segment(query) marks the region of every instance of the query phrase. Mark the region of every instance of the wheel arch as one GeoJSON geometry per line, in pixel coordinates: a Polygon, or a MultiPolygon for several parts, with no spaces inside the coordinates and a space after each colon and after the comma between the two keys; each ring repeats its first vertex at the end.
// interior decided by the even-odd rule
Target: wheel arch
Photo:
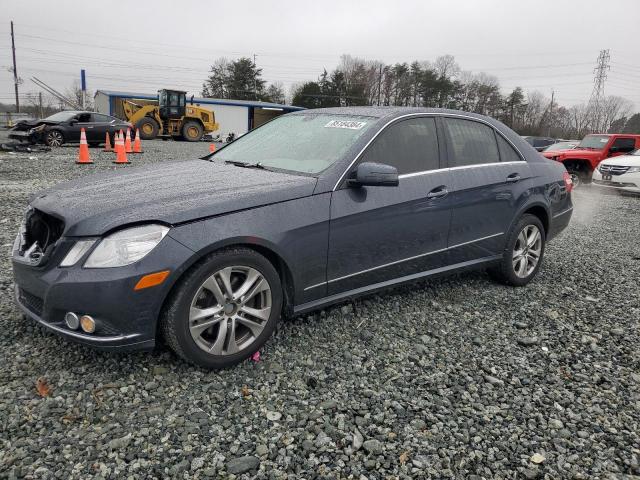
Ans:
{"type": "Polygon", "coordinates": [[[290,267],[284,258],[271,243],[252,237],[248,238],[243,237],[232,239],[217,243],[197,252],[186,262],[180,270],[178,275],[174,277],[166,289],[156,321],[156,335],[159,331],[158,326],[162,313],[166,308],[169,301],[174,291],[180,284],[181,280],[207,256],[215,252],[229,248],[246,248],[254,251],[265,257],[273,266],[276,270],[280,278],[283,292],[283,316],[290,316],[293,312],[295,288],[292,272],[290,267]]]}
{"type": "Polygon", "coordinates": [[[505,243],[509,233],[513,229],[514,225],[521,219],[523,215],[531,214],[539,218],[543,225],[545,236],[546,238],[548,236],[551,226],[551,217],[549,207],[541,201],[536,201],[523,205],[514,216],[505,234],[505,243]]]}
{"type": "MultiPolygon", "coordinates": [[[[583,166],[587,167],[583,170],[588,173],[592,172],[594,169],[590,160],[582,158],[568,158],[561,161],[567,170],[569,171],[572,166],[583,166]]],[[[579,171],[584,169],[578,168],[579,171]]]]}

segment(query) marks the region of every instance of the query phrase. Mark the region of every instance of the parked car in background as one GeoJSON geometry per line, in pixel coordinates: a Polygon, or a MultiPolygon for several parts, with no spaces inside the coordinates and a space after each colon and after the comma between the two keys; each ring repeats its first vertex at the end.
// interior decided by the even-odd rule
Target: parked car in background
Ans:
{"type": "Polygon", "coordinates": [[[297,315],[404,282],[469,268],[487,268],[502,282],[515,286],[527,285],[539,270],[547,243],[568,225],[572,212],[570,177],[562,165],[546,160],[504,124],[477,114],[437,109],[354,107],[310,110],[283,115],[235,140],[205,159],[151,165],[67,181],[32,198],[12,253],[17,302],[27,315],[65,338],[106,349],[136,349],[153,347],[159,332],[178,355],[208,369],[236,364],[258,350],[271,335],[281,315],[297,315]]]}
{"type": "Polygon", "coordinates": [[[539,152],[543,150],[550,145],[556,143],[556,139],[548,137],[524,136],[522,137],[539,152]]]}
{"type": "Polygon", "coordinates": [[[79,143],[81,128],[85,129],[87,141],[90,145],[97,146],[105,141],[106,133],[110,134],[112,144],[116,132],[122,129],[131,128],[131,124],[115,117],[98,113],[86,111],[62,111],[41,120],[20,121],[10,132],[9,137],[16,140],[32,143],[43,143],[51,147],[58,147],[65,143],[79,143]]]}
{"type": "Polygon", "coordinates": [[[555,156],[560,152],[567,150],[571,150],[575,148],[580,142],[579,140],[563,140],[553,144],[545,148],[542,152],[543,156],[547,158],[551,159],[555,156]]]}
{"type": "Polygon", "coordinates": [[[570,174],[575,188],[583,183],[587,183],[591,182],[592,174],[602,160],[608,158],[626,154],[640,148],[640,135],[624,134],[593,134],[587,136],[573,149],[560,152],[550,156],[551,159],[562,163],[570,174]]]}
{"type": "Polygon", "coordinates": [[[602,161],[593,173],[592,181],[595,186],[620,192],[624,192],[640,194],[640,148],[628,154],[607,159],[602,161]]]}

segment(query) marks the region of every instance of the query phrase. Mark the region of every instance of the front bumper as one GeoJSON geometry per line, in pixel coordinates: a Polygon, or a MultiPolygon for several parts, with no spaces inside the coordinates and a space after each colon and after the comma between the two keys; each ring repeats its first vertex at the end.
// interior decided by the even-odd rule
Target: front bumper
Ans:
{"type": "Polygon", "coordinates": [[[592,185],[599,188],[611,190],[623,191],[631,193],[640,193],[640,173],[636,172],[630,173],[626,173],[619,175],[610,175],[611,180],[604,180],[602,174],[597,169],[593,171],[592,181],[592,185]]]}
{"type": "Polygon", "coordinates": [[[29,265],[17,260],[14,253],[13,264],[16,302],[25,314],[51,331],[61,335],[67,339],[101,349],[120,350],[149,349],[155,345],[157,321],[164,301],[174,282],[181,274],[184,267],[194,253],[167,235],[160,244],[148,255],[137,263],[123,267],[100,269],[86,269],[81,266],[83,259],[76,266],[64,268],[57,267],[59,260],[66,252],[59,252],[43,267],[29,265]],[[69,329],[64,322],[66,312],[91,315],[97,322],[96,332],[91,334],[69,329]],[[140,278],[146,274],[169,269],[172,273],[160,286],[135,291],[134,287],[140,278]]]}

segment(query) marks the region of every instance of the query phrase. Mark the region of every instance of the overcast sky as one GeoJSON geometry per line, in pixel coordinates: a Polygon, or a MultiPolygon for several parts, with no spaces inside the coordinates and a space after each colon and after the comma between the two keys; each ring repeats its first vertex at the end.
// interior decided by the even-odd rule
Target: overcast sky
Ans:
{"type": "Polygon", "coordinates": [[[389,63],[433,59],[442,54],[453,54],[463,70],[482,71],[497,76],[504,92],[518,86],[550,95],[553,88],[559,104],[570,105],[588,101],[593,86],[593,71],[600,49],[610,49],[611,67],[604,91],[630,99],[640,110],[640,0],[533,0],[357,1],[337,0],[229,1],[221,2],[188,0],[120,1],[105,2],[33,0],[3,1],[0,25],[2,68],[0,75],[0,103],[13,101],[13,82],[11,64],[10,19],[15,23],[18,74],[23,80],[21,95],[35,94],[39,89],[29,80],[33,75],[61,90],[79,78],[80,68],[86,68],[89,88],[155,93],[158,88],[175,87],[197,94],[214,58],[257,55],[256,60],[267,82],[282,82],[287,90],[295,83],[316,78],[324,68],[331,71],[344,53],[389,63]]]}

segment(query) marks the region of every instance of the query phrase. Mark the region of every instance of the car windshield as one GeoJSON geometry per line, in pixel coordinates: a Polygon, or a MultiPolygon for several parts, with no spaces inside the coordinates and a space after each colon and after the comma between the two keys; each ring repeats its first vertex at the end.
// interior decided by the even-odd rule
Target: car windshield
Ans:
{"type": "Polygon", "coordinates": [[[579,144],[576,148],[584,148],[600,150],[604,149],[608,142],[610,137],[609,135],[587,135],[579,144]]]}
{"type": "Polygon", "coordinates": [[[266,168],[272,168],[312,174],[316,174],[326,169],[340,158],[375,122],[375,118],[364,116],[334,115],[324,114],[306,113],[282,116],[243,136],[219,151],[212,159],[244,164],[259,165],[266,168]]]}
{"type": "Polygon", "coordinates": [[[559,151],[573,149],[576,145],[576,143],[566,142],[560,142],[553,144],[546,148],[545,147],[545,151],[559,151]]]}
{"type": "Polygon", "coordinates": [[[58,121],[62,122],[67,121],[74,117],[76,114],[76,112],[66,111],[62,111],[45,118],[45,120],[50,121],[58,121]]]}
{"type": "Polygon", "coordinates": [[[628,155],[636,156],[640,156],[640,149],[637,149],[627,154],[628,155]]]}

